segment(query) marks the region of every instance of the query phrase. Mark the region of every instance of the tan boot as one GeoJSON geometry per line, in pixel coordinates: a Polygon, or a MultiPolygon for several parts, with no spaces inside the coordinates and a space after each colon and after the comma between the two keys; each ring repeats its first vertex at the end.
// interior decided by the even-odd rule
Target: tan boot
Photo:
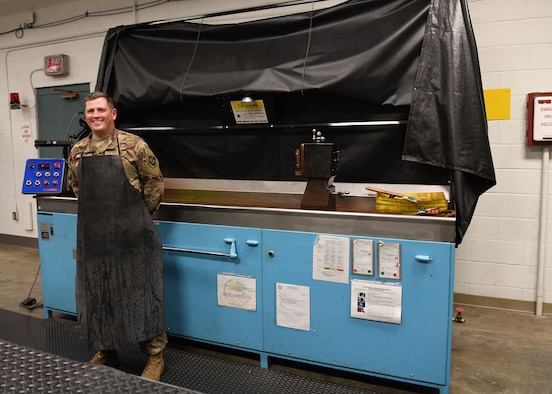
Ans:
{"type": "Polygon", "coordinates": [[[119,363],[119,359],[116,350],[103,350],[96,353],[92,359],[90,360],[90,364],[97,364],[104,365],[112,367],[118,367],[119,363]]]}
{"type": "Polygon", "coordinates": [[[148,358],[147,363],[141,375],[143,378],[155,381],[159,381],[161,376],[164,371],[164,361],[162,353],[155,355],[150,355],[148,358]]]}

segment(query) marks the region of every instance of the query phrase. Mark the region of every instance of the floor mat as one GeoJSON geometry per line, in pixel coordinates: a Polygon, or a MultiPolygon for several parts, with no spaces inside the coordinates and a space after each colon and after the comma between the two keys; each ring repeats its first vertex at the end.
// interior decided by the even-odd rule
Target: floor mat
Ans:
{"type": "MultiPolygon", "coordinates": [[[[35,376],[33,382],[41,381],[47,388],[51,383],[60,385],[53,392],[70,390],[75,387],[84,392],[87,387],[95,387],[94,392],[127,392],[125,386],[131,387],[128,392],[138,393],[143,392],[196,392],[212,394],[249,393],[314,393],[366,394],[375,392],[339,384],[296,375],[269,368],[263,369],[252,364],[223,359],[184,350],[169,346],[164,352],[166,368],[159,384],[139,378],[146,361],[146,356],[141,353],[137,347],[133,347],[119,351],[120,370],[99,366],[88,365],[88,361],[94,354],[87,349],[86,343],[78,338],[76,325],[60,323],[57,319],[40,319],[0,309],[0,356],[2,363],[0,374],[0,384],[11,385],[16,388],[25,383],[27,388],[30,383],[29,376],[35,376]],[[98,384],[104,384],[99,391],[98,384]]],[[[8,391],[9,386],[0,386],[2,392],[8,391]]]]}

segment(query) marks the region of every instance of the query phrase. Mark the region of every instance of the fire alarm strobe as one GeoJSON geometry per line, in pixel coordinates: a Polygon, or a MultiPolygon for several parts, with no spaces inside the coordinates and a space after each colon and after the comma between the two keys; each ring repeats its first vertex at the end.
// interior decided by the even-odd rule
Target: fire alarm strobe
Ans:
{"type": "Polygon", "coordinates": [[[538,145],[552,145],[552,92],[532,93],[528,94],[528,99],[527,106],[528,110],[527,115],[527,143],[529,146],[538,145]]]}

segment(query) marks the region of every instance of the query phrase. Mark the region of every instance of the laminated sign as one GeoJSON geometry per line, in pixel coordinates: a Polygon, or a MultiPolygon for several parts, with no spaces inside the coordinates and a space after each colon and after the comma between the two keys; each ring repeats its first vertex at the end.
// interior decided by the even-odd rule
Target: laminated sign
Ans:
{"type": "Polygon", "coordinates": [[[530,93],[528,96],[528,101],[527,105],[528,111],[527,118],[528,122],[527,127],[527,142],[529,146],[534,145],[548,145],[552,144],[552,92],[547,92],[545,93],[530,93]]]}
{"type": "Polygon", "coordinates": [[[251,102],[235,101],[231,101],[231,105],[235,120],[237,124],[263,124],[268,123],[267,115],[263,100],[255,100],[251,102]]]}

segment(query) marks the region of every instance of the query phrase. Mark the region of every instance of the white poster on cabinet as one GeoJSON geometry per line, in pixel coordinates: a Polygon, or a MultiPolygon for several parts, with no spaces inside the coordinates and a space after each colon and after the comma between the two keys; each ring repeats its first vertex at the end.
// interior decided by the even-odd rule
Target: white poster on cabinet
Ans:
{"type": "Polygon", "coordinates": [[[310,287],[306,286],[302,286],[280,283],[276,283],[276,325],[296,329],[310,331],[310,287]]]}
{"type": "Polygon", "coordinates": [[[353,247],[352,258],[353,256],[352,269],[353,274],[359,275],[374,276],[374,241],[367,239],[355,239],[352,246],[353,247]]]}
{"type": "Polygon", "coordinates": [[[355,318],[385,322],[390,323],[401,324],[402,308],[402,286],[395,283],[386,283],[382,282],[353,280],[351,283],[351,317],[355,318]]]}
{"type": "Polygon", "coordinates": [[[313,279],[333,282],[347,284],[349,276],[350,256],[350,238],[341,236],[319,235],[318,236],[313,246],[313,279]]]}
{"type": "Polygon", "coordinates": [[[223,306],[254,311],[256,311],[256,278],[247,276],[242,276],[233,274],[217,273],[217,300],[219,306],[223,306]]]}

